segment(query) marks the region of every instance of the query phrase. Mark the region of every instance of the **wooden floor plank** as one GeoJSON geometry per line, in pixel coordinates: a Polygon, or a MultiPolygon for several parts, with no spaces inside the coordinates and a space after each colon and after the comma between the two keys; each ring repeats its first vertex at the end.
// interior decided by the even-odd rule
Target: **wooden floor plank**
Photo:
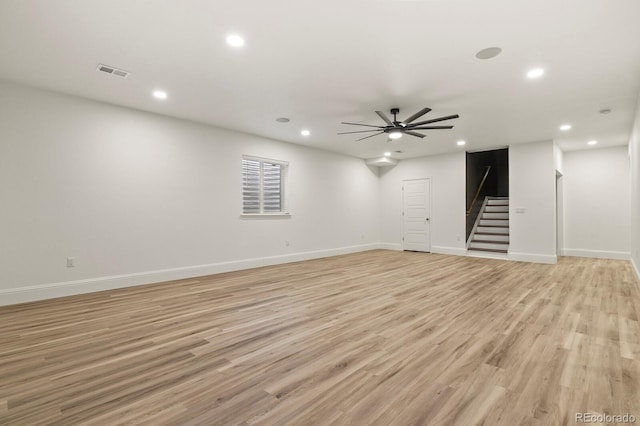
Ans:
{"type": "Polygon", "coordinates": [[[640,415],[640,291],[630,264],[624,261],[563,257],[556,266],[421,253],[377,250],[368,252],[10,306],[0,307],[0,424],[94,424],[210,425],[223,424],[363,424],[493,424],[574,424],[576,412],[640,415]]]}

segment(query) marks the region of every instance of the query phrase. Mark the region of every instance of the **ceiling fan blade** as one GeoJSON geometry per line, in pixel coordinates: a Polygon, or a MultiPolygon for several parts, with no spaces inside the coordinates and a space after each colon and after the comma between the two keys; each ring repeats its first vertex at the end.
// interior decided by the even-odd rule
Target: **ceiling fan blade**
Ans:
{"type": "Polygon", "coordinates": [[[341,124],[352,125],[362,126],[371,127],[379,128],[383,128],[386,126],[378,126],[363,124],[347,122],[341,122],[341,124]]]}
{"type": "Polygon", "coordinates": [[[451,129],[455,126],[420,126],[418,127],[411,127],[411,130],[422,130],[441,129],[451,129]]]}
{"type": "Polygon", "coordinates": [[[357,140],[358,141],[360,141],[371,137],[376,136],[385,132],[381,132],[371,135],[367,136],[357,140]]]}
{"type": "Polygon", "coordinates": [[[402,123],[407,124],[411,123],[412,122],[423,115],[431,111],[431,109],[427,107],[428,108],[424,108],[411,116],[408,118],[402,121],[402,123]]]}
{"type": "Polygon", "coordinates": [[[459,114],[454,114],[456,115],[452,115],[433,119],[424,121],[422,122],[415,123],[407,126],[409,128],[414,128],[415,126],[419,126],[427,124],[432,123],[443,121],[451,119],[459,118],[459,114]]]}
{"type": "Polygon", "coordinates": [[[393,126],[393,124],[390,120],[384,113],[385,112],[380,111],[376,111],[376,112],[388,125],[393,126]]]}
{"type": "Polygon", "coordinates": [[[357,131],[343,132],[337,133],[338,135],[347,134],[359,133],[368,132],[377,132],[381,131],[377,129],[375,130],[367,130],[357,131]]]}
{"type": "Polygon", "coordinates": [[[425,138],[423,137],[427,136],[416,132],[410,131],[403,132],[409,135],[421,138],[425,138]]]}

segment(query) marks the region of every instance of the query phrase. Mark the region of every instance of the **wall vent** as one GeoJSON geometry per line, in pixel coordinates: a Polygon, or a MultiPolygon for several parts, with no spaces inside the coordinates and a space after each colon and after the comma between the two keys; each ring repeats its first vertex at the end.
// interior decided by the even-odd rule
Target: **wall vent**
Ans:
{"type": "Polygon", "coordinates": [[[130,72],[110,66],[102,64],[99,64],[97,68],[98,71],[120,77],[125,78],[130,74],[130,72]]]}

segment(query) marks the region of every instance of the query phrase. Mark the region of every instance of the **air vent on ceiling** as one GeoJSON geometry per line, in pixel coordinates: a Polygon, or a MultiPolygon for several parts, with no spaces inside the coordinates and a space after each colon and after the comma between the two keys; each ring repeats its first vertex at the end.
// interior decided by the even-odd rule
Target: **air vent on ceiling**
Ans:
{"type": "Polygon", "coordinates": [[[130,73],[127,71],[110,66],[102,64],[99,64],[97,70],[105,73],[124,78],[126,78],[130,73]]]}

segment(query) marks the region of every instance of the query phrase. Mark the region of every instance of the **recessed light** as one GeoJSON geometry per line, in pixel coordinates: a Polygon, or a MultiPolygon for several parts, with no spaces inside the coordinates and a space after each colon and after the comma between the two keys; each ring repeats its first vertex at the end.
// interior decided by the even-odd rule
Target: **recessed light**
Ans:
{"type": "Polygon", "coordinates": [[[386,157],[390,157],[391,155],[391,153],[389,152],[385,152],[384,155],[386,157]]]}
{"type": "Polygon", "coordinates": [[[564,124],[560,126],[560,130],[563,131],[567,131],[571,129],[573,127],[569,124],[564,124]]]}
{"type": "Polygon", "coordinates": [[[545,72],[544,69],[540,68],[536,68],[527,72],[526,76],[528,77],[526,78],[533,79],[538,78],[544,75],[545,72]]]}
{"type": "Polygon", "coordinates": [[[389,138],[392,139],[398,139],[402,137],[402,133],[397,131],[396,131],[389,133],[389,138]]]}
{"type": "Polygon", "coordinates": [[[301,131],[301,135],[304,136],[308,136],[312,133],[309,130],[305,129],[301,131]]]}
{"type": "Polygon", "coordinates": [[[167,92],[161,90],[157,90],[153,92],[153,96],[157,99],[164,100],[168,98],[168,96],[167,92]]]}
{"type": "Polygon", "coordinates": [[[226,37],[226,42],[231,46],[236,47],[240,47],[244,46],[245,43],[244,38],[236,34],[231,34],[226,37]]]}
{"type": "Polygon", "coordinates": [[[502,51],[502,49],[498,47],[488,47],[490,48],[483,49],[476,53],[476,58],[484,60],[493,58],[499,55],[502,51]]]}
{"type": "Polygon", "coordinates": [[[462,146],[466,145],[466,141],[462,140],[458,141],[457,140],[457,144],[458,146],[462,146]]]}
{"type": "Polygon", "coordinates": [[[589,145],[596,145],[598,142],[596,140],[592,140],[586,143],[589,145]]]}
{"type": "Polygon", "coordinates": [[[282,123],[286,123],[290,122],[290,119],[285,117],[280,117],[276,119],[277,122],[282,123]]]}

